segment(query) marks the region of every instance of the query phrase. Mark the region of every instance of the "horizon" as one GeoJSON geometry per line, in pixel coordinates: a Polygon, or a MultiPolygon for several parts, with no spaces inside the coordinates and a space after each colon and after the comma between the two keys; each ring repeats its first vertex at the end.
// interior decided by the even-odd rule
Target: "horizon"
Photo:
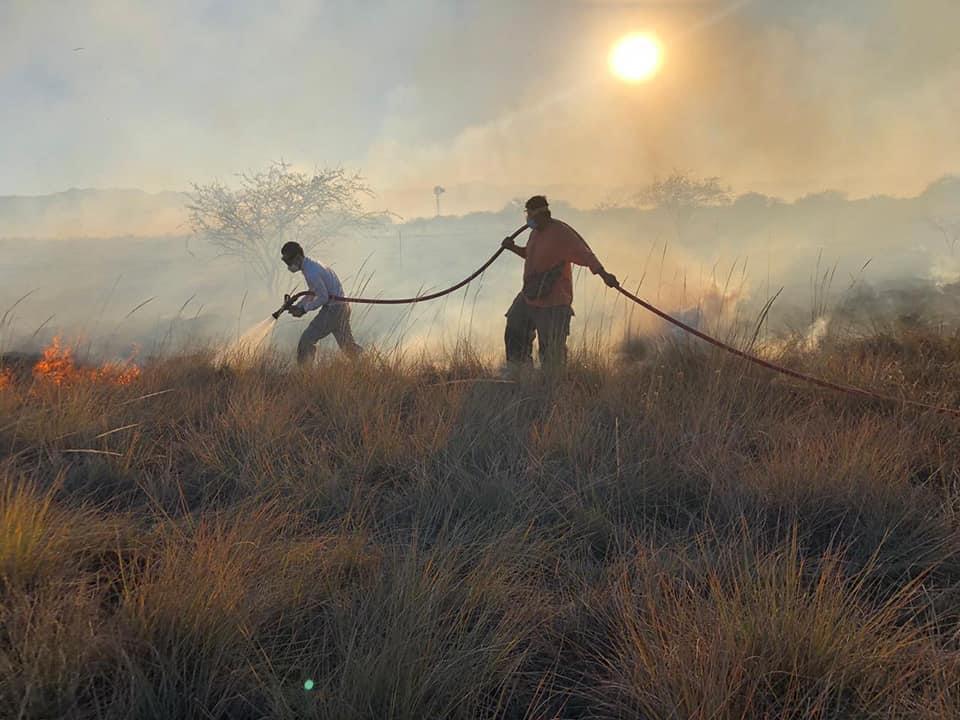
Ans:
{"type": "MultiPolygon", "coordinates": [[[[771,195],[752,188],[730,188],[733,200],[750,196],[759,196],[774,202],[789,205],[821,195],[836,193],[846,201],[851,202],[878,199],[907,200],[920,198],[931,189],[941,184],[960,180],[960,172],[945,174],[932,179],[913,193],[876,193],[865,195],[857,195],[839,187],[825,187],[791,197],[771,195]]],[[[147,190],[141,187],[70,187],[48,193],[0,195],[0,200],[37,200],[75,193],[139,193],[151,197],[174,195],[189,197],[192,190],[174,189],[147,190]]],[[[519,199],[525,198],[528,194],[504,193],[501,204],[472,207],[459,211],[430,214],[429,209],[422,215],[405,216],[389,208],[382,208],[390,214],[385,218],[393,222],[399,218],[400,224],[440,218],[463,218],[469,215],[487,213],[497,214],[511,207],[519,199]]],[[[529,193],[546,194],[552,203],[568,207],[581,212],[601,212],[608,209],[656,210],[656,208],[637,202],[629,197],[620,202],[600,203],[580,205],[561,194],[543,192],[533,189],[529,193]]],[[[3,218],[0,216],[0,237],[17,237],[3,234],[3,218]]],[[[374,190],[372,205],[376,205],[377,194],[374,190]]],[[[445,190],[445,197],[457,186],[445,190]]],[[[501,188],[505,186],[489,185],[490,189],[501,188]]],[[[190,234],[190,229],[180,228],[184,232],[190,234]]],[[[425,197],[429,188],[422,188],[425,197]]],[[[426,207],[432,200],[422,202],[426,207]]],[[[172,234],[167,231],[160,234],[172,234]]],[[[612,192],[608,198],[614,197],[612,192]]]]}

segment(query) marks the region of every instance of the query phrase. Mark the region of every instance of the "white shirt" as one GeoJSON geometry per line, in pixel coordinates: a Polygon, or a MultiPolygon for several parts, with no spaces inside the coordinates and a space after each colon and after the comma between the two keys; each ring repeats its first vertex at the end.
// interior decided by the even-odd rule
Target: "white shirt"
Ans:
{"type": "Polygon", "coordinates": [[[305,257],[301,269],[308,287],[315,294],[304,298],[297,304],[307,311],[315,310],[327,304],[339,304],[339,301],[330,301],[330,295],[343,296],[343,290],[341,282],[333,270],[310,258],[305,257]]]}

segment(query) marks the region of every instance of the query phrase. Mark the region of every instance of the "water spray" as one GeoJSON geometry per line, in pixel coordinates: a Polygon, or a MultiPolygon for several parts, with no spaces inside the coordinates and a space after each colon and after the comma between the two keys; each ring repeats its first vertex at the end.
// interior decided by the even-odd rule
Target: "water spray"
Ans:
{"type": "Polygon", "coordinates": [[[216,352],[214,358],[214,365],[219,366],[228,365],[241,365],[257,358],[267,343],[277,321],[284,312],[289,312],[301,298],[315,295],[312,291],[306,290],[291,295],[285,294],[282,306],[267,318],[253,326],[236,339],[228,343],[216,352]]]}

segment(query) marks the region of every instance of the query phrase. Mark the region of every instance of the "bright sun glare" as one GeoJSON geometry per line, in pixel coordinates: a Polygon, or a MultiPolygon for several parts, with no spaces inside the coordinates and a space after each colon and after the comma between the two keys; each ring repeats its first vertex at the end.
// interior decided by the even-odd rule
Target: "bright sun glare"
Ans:
{"type": "Polygon", "coordinates": [[[630,82],[637,82],[649,79],[658,71],[662,60],[662,52],[659,44],[652,36],[645,34],[631,34],[619,40],[610,52],[609,65],[612,72],[621,79],[630,82]]]}

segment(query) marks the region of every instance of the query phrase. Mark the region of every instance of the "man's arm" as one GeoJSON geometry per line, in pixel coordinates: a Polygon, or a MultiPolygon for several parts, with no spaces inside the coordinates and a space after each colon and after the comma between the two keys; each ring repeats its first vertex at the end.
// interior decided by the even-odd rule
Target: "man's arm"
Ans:
{"type": "Polygon", "coordinates": [[[305,312],[309,312],[317,309],[326,304],[329,300],[329,293],[322,279],[318,277],[311,285],[311,289],[314,294],[311,296],[305,296],[297,305],[305,312]]]}
{"type": "Polygon", "coordinates": [[[526,247],[518,246],[511,237],[507,237],[502,242],[501,246],[505,249],[509,250],[522,258],[526,259],[526,247]]]}
{"type": "Polygon", "coordinates": [[[570,232],[568,236],[569,241],[567,259],[571,262],[583,266],[589,267],[592,273],[600,276],[609,287],[618,287],[619,283],[615,275],[606,271],[602,264],[579,233],[568,225],[570,232]]]}

